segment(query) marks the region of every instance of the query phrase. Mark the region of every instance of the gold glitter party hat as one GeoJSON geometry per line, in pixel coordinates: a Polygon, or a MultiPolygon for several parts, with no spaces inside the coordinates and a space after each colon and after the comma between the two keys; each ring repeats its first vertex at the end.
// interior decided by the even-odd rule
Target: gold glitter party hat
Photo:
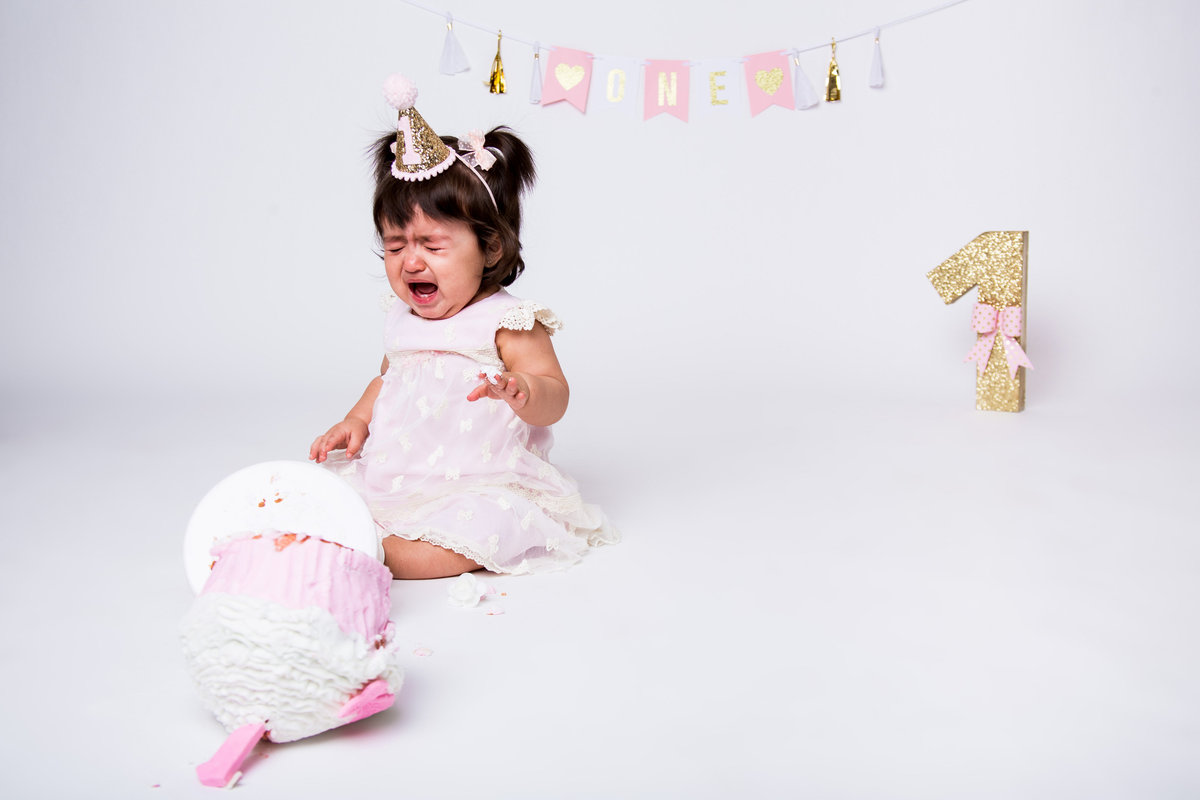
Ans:
{"type": "Polygon", "coordinates": [[[405,76],[395,74],[388,77],[384,85],[384,94],[389,104],[398,110],[397,139],[393,149],[396,157],[391,169],[393,176],[405,181],[421,181],[437,175],[449,167],[455,159],[454,153],[437,135],[414,107],[417,91],[415,85],[405,76]]]}

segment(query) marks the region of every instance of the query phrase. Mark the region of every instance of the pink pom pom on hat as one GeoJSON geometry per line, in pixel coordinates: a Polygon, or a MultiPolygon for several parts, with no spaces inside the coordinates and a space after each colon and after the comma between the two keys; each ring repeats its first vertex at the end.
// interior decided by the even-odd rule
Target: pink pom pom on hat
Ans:
{"type": "Polygon", "coordinates": [[[399,111],[413,107],[418,95],[417,87],[405,76],[398,74],[392,74],[385,80],[383,90],[385,98],[391,106],[399,111]]]}
{"type": "Polygon", "coordinates": [[[422,181],[440,174],[452,164],[456,156],[453,152],[430,127],[413,105],[418,95],[416,86],[405,75],[393,74],[385,80],[383,92],[388,103],[398,110],[397,138],[394,150],[396,157],[391,169],[393,176],[401,180],[412,181],[422,181]]]}

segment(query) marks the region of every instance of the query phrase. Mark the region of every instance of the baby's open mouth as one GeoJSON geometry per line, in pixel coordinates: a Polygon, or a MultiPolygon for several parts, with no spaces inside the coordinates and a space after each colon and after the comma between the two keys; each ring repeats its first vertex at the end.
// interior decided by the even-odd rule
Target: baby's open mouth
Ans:
{"type": "Polygon", "coordinates": [[[409,283],[410,291],[414,297],[419,300],[426,300],[433,296],[437,290],[437,285],[433,283],[423,282],[409,283]]]}

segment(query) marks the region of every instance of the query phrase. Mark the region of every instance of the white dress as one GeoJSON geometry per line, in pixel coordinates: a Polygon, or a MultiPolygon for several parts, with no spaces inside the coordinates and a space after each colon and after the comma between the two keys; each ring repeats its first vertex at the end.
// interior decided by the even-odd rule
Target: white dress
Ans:
{"type": "Polygon", "coordinates": [[[479,382],[478,373],[504,371],[495,343],[497,329],[530,330],[539,321],[552,335],[562,324],[549,310],[500,290],[444,320],[424,320],[400,302],[392,302],[386,321],[384,343],[389,366],[374,407],[367,440],[359,456],[350,461],[330,459],[328,463],[364,497],[383,537],[391,535],[426,541],[462,554],[494,572],[516,574],[563,569],[579,561],[590,547],[620,540],[598,507],[583,502],[575,483],[547,460],[553,441],[551,428],[533,426],[521,420],[505,402],[486,398],[470,403],[465,398],[479,382]]]}

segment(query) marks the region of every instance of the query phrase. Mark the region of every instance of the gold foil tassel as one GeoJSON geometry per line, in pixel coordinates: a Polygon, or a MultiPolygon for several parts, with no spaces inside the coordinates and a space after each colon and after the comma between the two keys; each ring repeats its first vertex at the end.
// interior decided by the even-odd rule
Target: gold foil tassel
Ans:
{"type": "Polygon", "coordinates": [[[841,102],[840,77],[839,69],[836,58],[836,39],[831,39],[831,59],[828,68],[825,97],[826,102],[841,102]]]}
{"type": "Polygon", "coordinates": [[[489,92],[493,94],[502,94],[506,93],[506,85],[502,60],[501,55],[501,50],[502,32],[498,31],[497,44],[497,51],[492,63],[488,84],[489,92]]]}

